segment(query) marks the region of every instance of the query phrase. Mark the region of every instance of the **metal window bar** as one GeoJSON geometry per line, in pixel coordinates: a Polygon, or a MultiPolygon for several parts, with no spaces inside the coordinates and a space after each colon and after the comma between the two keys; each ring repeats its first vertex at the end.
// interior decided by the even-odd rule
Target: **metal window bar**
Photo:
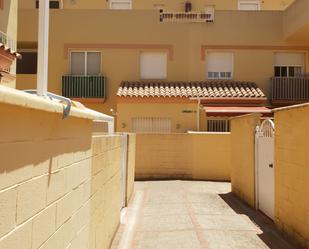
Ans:
{"type": "Polygon", "coordinates": [[[160,15],[160,21],[163,22],[199,22],[210,23],[214,22],[214,11],[206,13],[185,12],[161,12],[160,15]]]}
{"type": "Polygon", "coordinates": [[[216,119],[212,120],[207,120],[207,131],[210,132],[229,132],[230,130],[230,121],[225,119],[216,119]]]}
{"type": "Polygon", "coordinates": [[[309,77],[305,75],[306,76],[288,77],[275,77],[271,78],[271,99],[274,100],[279,100],[300,101],[309,101],[309,77]]]}

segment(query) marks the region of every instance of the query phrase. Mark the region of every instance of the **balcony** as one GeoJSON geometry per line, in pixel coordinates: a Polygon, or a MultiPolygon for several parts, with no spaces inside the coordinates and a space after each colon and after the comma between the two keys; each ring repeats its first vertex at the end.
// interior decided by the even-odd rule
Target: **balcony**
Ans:
{"type": "Polygon", "coordinates": [[[15,40],[10,38],[7,34],[1,31],[0,32],[0,43],[4,45],[4,46],[8,48],[12,51],[16,52],[17,48],[16,47],[16,42],[15,40]]]}
{"type": "Polygon", "coordinates": [[[66,75],[62,77],[62,95],[66,97],[81,100],[79,101],[90,99],[95,99],[103,101],[105,99],[106,93],[106,86],[105,77],[103,76],[93,76],[88,75],[84,76],[76,75],[66,75]]]}
{"type": "Polygon", "coordinates": [[[295,103],[299,103],[308,102],[309,100],[309,76],[300,76],[298,77],[275,77],[271,78],[271,99],[272,103],[282,104],[295,103]]]}
{"type": "Polygon", "coordinates": [[[214,11],[210,12],[212,13],[204,13],[184,12],[162,12],[160,15],[160,22],[176,22],[184,23],[182,22],[195,23],[213,23],[214,21],[214,11]]]}

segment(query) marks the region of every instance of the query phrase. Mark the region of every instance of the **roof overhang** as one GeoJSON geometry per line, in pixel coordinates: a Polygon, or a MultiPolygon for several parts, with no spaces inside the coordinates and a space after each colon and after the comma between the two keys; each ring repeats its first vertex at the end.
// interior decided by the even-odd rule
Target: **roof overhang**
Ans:
{"type": "Polygon", "coordinates": [[[240,107],[222,106],[207,106],[203,108],[207,116],[216,116],[220,117],[225,116],[231,117],[229,116],[236,116],[254,113],[260,113],[264,115],[270,115],[272,114],[272,110],[266,107],[246,107],[238,106],[240,107]]]}
{"type": "Polygon", "coordinates": [[[21,54],[17,53],[17,52],[12,50],[12,49],[6,46],[4,45],[6,44],[0,43],[0,51],[6,52],[5,53],[10,55],[14,58],[16,58],[20,59],[22,57],[21,54]]]}
{"type": "Polygon", "coordinates": [[[209,104],[220,104],[218,105],[225,104],[233,104],[252,105],[262,104],[266,102],[267,102],[267,98],[257,98],[239,97],[231,97],[227,98],[221,97],[211,97],[209,98],[190,98],[191,100],[200,101],[200,104],[206,105],[209,104]]]}

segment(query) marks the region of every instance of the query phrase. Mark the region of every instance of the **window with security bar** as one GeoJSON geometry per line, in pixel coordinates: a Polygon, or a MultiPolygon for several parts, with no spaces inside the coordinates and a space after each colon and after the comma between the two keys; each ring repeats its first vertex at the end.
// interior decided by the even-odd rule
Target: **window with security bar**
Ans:
{"type": "Polygon", "coordinates": [[[205,76],[209,79],[232,79],[233,75],[233,53],[215,52],[208,52],[206,56],[207,60],[206,66],[207,76],[205,76]]]}
{"type": "Polygon", "coordinates": [[[109,1],[110,3],[110,9],[121,10],[133,9],[132,8],[132,0],[111,0],[109,1]]]}
{"type": "Polygon", "coordinates": [[[238,10],[249,11],[257,11],[261,10],[261,1],[259,0],[239,0],[238,3],[238,10]]]}
{"type": "Polygon", "coordinates": [[[62,76],[62,95],[69,98],[81,98],[104,99],[106,96],[106,82],[105,78],[101,73],[101,52],[85,51],[72,51],[70,55],[70,74],[62,76]]]}
{"type": "Polygon", "coordinates": [[[275,57],[274,74],[275,77],[293,77],[302,76],[304,72],[305,62],[305,54],[303,53],[275,53],[275,57]]]}
{"type": "Polygon", "coordinates": [[[132,119],[132,132],[139,133],[170,133],[171,131],[171,119],[167,118],[153,117],[138,117],[132,119]]]}
{"type": "Polygon", "coordinates": [[[207,132],[230,132],[230,121],[227,119],[208,119],[207,122],[207,132]]]}

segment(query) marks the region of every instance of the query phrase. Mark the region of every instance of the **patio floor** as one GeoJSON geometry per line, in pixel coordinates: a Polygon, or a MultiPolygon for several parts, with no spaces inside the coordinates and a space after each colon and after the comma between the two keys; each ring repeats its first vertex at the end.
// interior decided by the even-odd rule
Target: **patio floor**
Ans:
{"type": "Polygon", "coordinates": [[[116,249],[207,249],[292,249],[300,248],[290,244],[275,228],[274,223],[262,214],[250,208],[237,199],[230,193],[231,187],[230,183],[186,181],[156,181],[154,182],[136,182],[134,195],[130,204],[123,214],[122,221],[111,248],[116,249]]]}

